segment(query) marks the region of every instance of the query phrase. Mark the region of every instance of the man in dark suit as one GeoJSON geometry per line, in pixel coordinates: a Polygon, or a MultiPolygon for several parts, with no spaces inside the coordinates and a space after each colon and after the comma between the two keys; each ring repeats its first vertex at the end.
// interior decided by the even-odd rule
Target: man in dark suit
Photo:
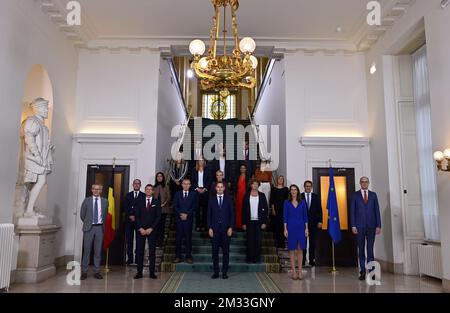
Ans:
{"type": "Polygon", "coordinates": [[[104,232],[104,223],[106,220],[109,204],[107,199],[100,197],[103,190],[102,186],[98,184],[94,184],[92,187],[92,195],[84,200],[81,206],[80,213],[80,217],[83,222],[83,246],[82,269],[82,274],[80,278],[81,280],[85,280],[87,278],[92,248],[94,248],[94,277],[97,279],[104,279],[100,273],[100,266],[104,232]]]}
{"type": "Polygon", "coordinates": [[[351,203],[350,217],[351,221],[352,233],[357,237],[360,272],[359,280],[365,280],[366,272],[366,258],[365,251],[367,242],[367,262],[374,261],[374,249],[375,237],[381,233],[381,218],[377,194],[369,190],[369,178],[363,176],[360,180],[361,190],[354,193],[351,203]]]}
{"type": "Polygon", "coordinates": [[[233,227],[235,224],[235,216],[233,203],[231,197],[224,195],[224,182],[219,182],[216,186],[216,197],[209,202],[207,224],[208,222],[208,233],[211,239],[212,248],[213,266],[214,273],[211,278],[215,279],[219,278],[219,248],[222,248],[223,257],[222,272],[222,279],[228,279],[227,275],[229,266],[229,253],[230,243],[233,232],[233,227]]]}
{"type": "MultiPolygon", "coordinates": [[[[312,181],[305,181],[304,186],[305,191],[302,195],[302,199],[306,201],[308,212],[308,221],[309,241],[308,245],[309,255],[309,265],[315,268],[316,264],[315,259],[315,254],[317,238],[317,233],[319,229],[322,229],[322,224],[323,220],[321,200],[319,196],[311,191],[313,186],[312,181]]],[[[306,260],[306,248],[303,254],[303,266],[305,266],[306,260]]]]}
{"type": "Polygon", "coordinates": [[[173,263],[177,263],[181,262],[181,251],[183,238],[185,239],[186,249],[186,263],[193,264],[192,249],[192,237],[193,217],[198,205],[198,200],[197,193],[191,190],[191,181],[188,179],[184,179],[182,183],[182,190],[177,192],[174,199],[174,205],[176,224],[176,258],[173,263]]]}
{"type": "Polygon", "coordinates": [[[216,186],[218,182],[223,182],[224,184],[224,194],[226,195],[230,195],[230,187],[229,183],[226,182],[223,177],[223,172],[219,170],[215,173],[216,180],[211,184],[211,186],[209,194],[210,199],[213,198],[215,198],[217,194],[216,191],[216,186]]]}
{"type": "Polygon", "coordinates": [[[134,241],[135,234],[137,237],[136,226],[135,209],[140,201],[141,203],[145,197],[145,193],[140,191],[141,187],[141,182],[138,178],[133,181],[133,191],[129,192],[126,196],[126,214],[125,231],[127,246],[127,265],[133,264],[137,260],[136,255],[133,255],[134,241]]]}
{"type": "Polygon", "coordinates": [[[136,217],[137,239],[137,273],[134,279],[139,279],[143,277],[143,266],[145,247],[146,240],[148,241],[149,253],[149,270],[151,279],[156,279],[155,270],[156,251],[157,227],[161,218],[161,206],[158,199],[153,197],[153,186],[149,183],[145,188],[145,198],[141,199],[135,210],[136,217]]]}
{"type": "Polygon", "coordinates": [[[258,191],[260,184],[258,180],[254,179],[251,182],[251,191],[246,194],[243,201],[242,220],[242,227],[244,231],[247,231],[247,256],[246,263],[260,263],[262,240],[262,231],[266,229],[268,214],[268,203],[265,194],[258,191]]]}

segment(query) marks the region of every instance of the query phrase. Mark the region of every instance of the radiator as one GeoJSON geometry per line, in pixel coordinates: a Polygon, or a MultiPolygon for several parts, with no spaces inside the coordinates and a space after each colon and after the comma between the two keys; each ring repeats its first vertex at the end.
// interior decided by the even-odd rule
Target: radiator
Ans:
{"type": "Polygon", "coordinates": [[[441,247],[439,246],[426,244],[422,244],[418,246],[419,271],[420,275],[425,275],[441,279],[443,278],[442,272],[442,268],[441,247]]]}
{"type": "Polygon", "coordinates": [[[14,237],[14,224],[0,224],[0,290],[8,290],[10,285],[10,279],[11,271],[13,267],[12,263],[13,259],[14,237]]]}

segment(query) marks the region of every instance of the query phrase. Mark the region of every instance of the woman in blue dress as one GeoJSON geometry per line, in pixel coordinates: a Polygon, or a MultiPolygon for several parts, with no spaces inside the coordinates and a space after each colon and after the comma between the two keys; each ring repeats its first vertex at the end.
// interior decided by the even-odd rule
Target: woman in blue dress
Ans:
{"type": "Polygon", "coordinates": [[[306,249],[306,242],[308,235],[308,223],[307,206],[305,200],[302,200],[299,188],[297,185],[290,185],[289,199],[284,202],[284,233],[288,241],[288,247],[292,272],[292,280],[299,280],[303,279],[302,272],[303,250],[306,249]],[[296,273],[295,256],[295,252],[297,252],[298,274],[296,273]]]}

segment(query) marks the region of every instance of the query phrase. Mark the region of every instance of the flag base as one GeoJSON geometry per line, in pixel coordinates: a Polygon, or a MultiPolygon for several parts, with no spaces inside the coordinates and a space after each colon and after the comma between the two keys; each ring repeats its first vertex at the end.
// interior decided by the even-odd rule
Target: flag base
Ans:
{"type": "Polygon", "coordinates": [[[329,271],[330,274],[335,275],[339,273],[338,269],[337,271],[336,268],[331,268],[329,271]]]}

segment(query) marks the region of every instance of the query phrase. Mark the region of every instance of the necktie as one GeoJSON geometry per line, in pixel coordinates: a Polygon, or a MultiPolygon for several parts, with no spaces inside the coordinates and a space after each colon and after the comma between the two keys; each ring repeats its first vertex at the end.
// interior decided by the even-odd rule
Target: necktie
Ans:
{"type": "Polygon", "coordinates": [[[222,207],[222,202],[223,204],[222,200],[222,196],[219,196],[219,206],[222,207]]]}
{"type": "Polygon", "coordinates": [[[135,192],[135,200],[138,196],[138,192],[135,192]]]}
{"type": "Polygon", "coordinates": [[[187,192],[184,192],[184,200],[188,199],[187,198],[187,194],[188,196],[187,192]]]}
{"type": "Polygon", "coordinates": [[[146,208],[148,212],[150,209],[150,200],[148,197],[147,201],[147,205],[146,208]]]}
{"type": "Polygon", "coordinates": [[[367,195],[367,191],[364,191],[364,204],[367,205],[368,200],[367,195]]]}
{"type": "Polygon", "coordinates": [[[98,224],[99,223],[98,216],[98,210],[99,212],[98,203],[98,199],[96,196],[94,206],[94,211],[93,222],[94,224],[98,224]]]}
{"type": "Polygon", "coordinates": [[[307,204],[309,210],[310,207],[310,195],[308,192],[307,197],[307,204]]]}

